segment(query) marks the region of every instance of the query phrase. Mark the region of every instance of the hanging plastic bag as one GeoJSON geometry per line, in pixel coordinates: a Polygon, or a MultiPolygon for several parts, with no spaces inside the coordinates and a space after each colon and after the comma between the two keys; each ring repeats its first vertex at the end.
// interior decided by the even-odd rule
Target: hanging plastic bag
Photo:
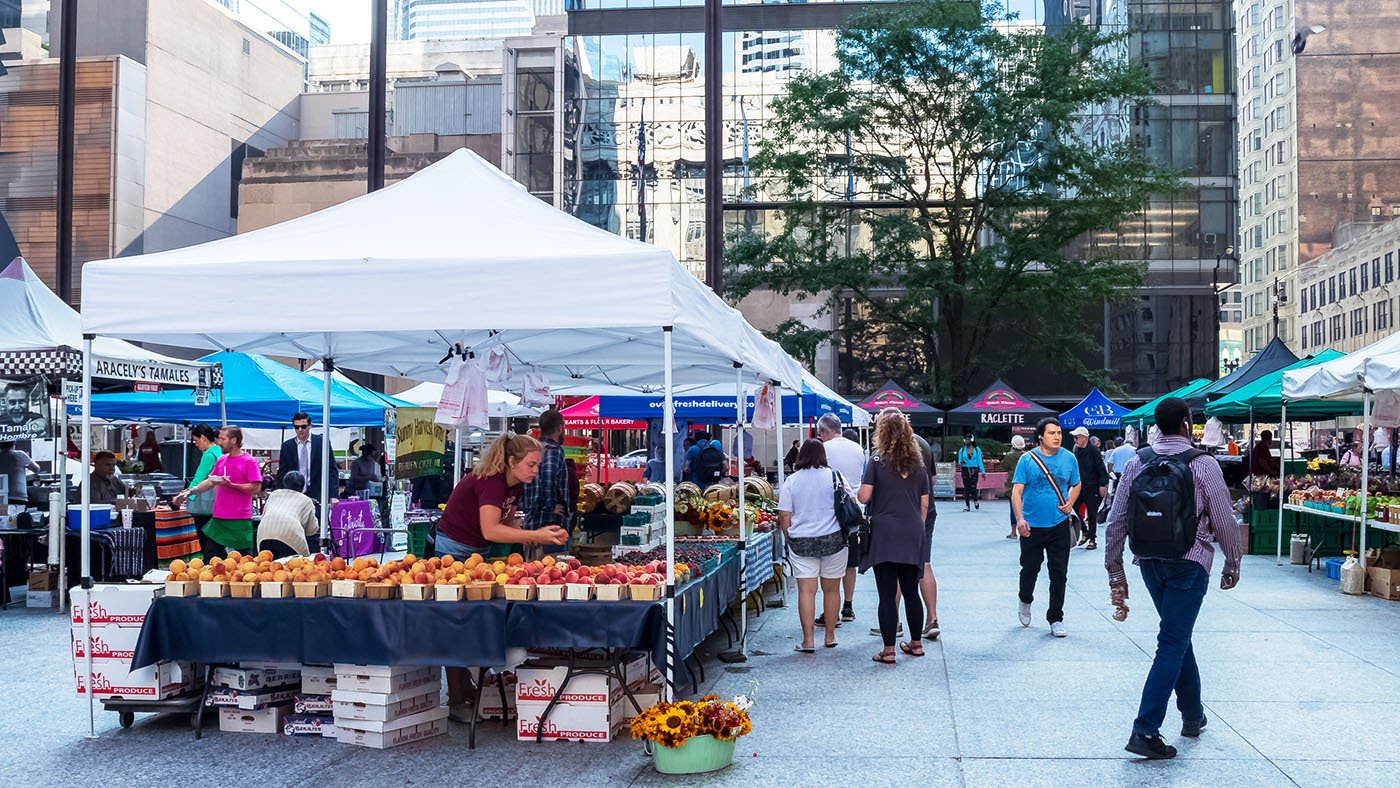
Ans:
{"type": "Polygon", "coordinates": [[[435,423],[454,428],[461,425],[467,386],[466,363],[462,358],[454,357],[449,365],[434,419],[435,423]]]}
{"type": "Polygon", "coordinates": [[[1379,450],[1384,450],[1390,446],[1390,437],[1389,430],[1383,427],[1377,427],[1374,432],[1372,444],[1374,449],[1379,450]]]}
{"type": "Polygon", "coordinates": [[[1340,568],[1340,590],[1342,594],[1361,595],[1365,594],[1365,587],[1366,573],[1355,555],[1347,557],[1340,568]]]}
{"type": "Polygon", "coordinates": [[[462,410],[459,427],[489,429],[489,421],[488,364],[479,358],[468,360],[463,376],[466,380],[462,410]]]}
{"type": "Polygon", "coordinates": [[[481,362],[485,383],[504,383],[511,377],[512,370],[507,349],[503,347],[497,346],[489,349],[485,352],[484,358],[480,355],[476,358],[481,362]]]}
{"type": "Polygon", "coordinates": [[[523,375],[523,385],[521,397],[522,404],[527,407],[538,408],[548,407],[554,402],[550,389],[550,381],[548,375],[536,368],[532,367],[523,375]]]}
{"type": "Polygon", "coordinates": [[[1207,422],[1205,426],[1202,441],[1202,445],[1212,447],[1224,446],[1225,442],[1223,435],[1223,426],[1217,418],[1211,417],[1207,422]]]}
{"type": "Polygon", "coordinates": [[[764,385],[756,397],[752,421],[752,425],[754,429],[768,430],[775,429],[777,425],[777,391],[772,385],[764,385]]]}
{"type": "Polygon", "coordinates": [[[1375,393],[1372,415],[1372,424],[1382,427],[1400,427],[1400,392],[1389,390],[1383,390],[1375,393]]]}

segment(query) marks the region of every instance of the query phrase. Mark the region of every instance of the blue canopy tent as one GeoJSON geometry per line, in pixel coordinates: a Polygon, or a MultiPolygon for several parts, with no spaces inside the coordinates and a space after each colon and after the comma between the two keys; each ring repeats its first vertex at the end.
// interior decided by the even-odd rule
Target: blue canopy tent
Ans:
{"type": "Polygon", "coordinates": [[[1132,410],[1109,400],[1096,386],[1081,402],[1059,416],[1062,429],[1072,429],[1082,426],[1089,429],[1109,429],[1116,430],[1120,425],[1120,419],[1132,410]]]}
{"type": "MultiPolygon", "coordinates": [[[[252,427],[287,427],[293,414],[299,411],[320,415],[325,381],[260,355],[220,351],[200,360],[223,364],[227,423],[252,427]]],[[[100,419],[171,424],[190,423],[221,424],[220,390],[211,391],[208,404],[197,405],[194,391],[187,390],[166,390],[152,393],[139,392],[97,395],[92,397],[92,416],[100,419]]],[[[385,407],[396,407],[379,394],[367,395],[355,385],[331,380],[331,424],[336,427],[383,426],[385,407]]]]}
{"type": "MultiPolygon", "coordinates": [[[[734,394],[722,392],[722,387],[707,387],[702,393],[690,393],[674,397],[675,418],[708,423],[722,423],[734,421],[737,414],[734,394]]],[[[849,402],[832,399],[817,393],[804,384],[799,413],[799,397],[785,391],[781,399],[781,416],[783,424],[795,424],[816,419],[827,413],[835,413],[845,425],[854,423],[853,407],[849,402]]],[[[604,418],[641,419],[660,418],[662,413],[662,397],[654,395],[601,394],[599,398],[599,415],[604,418]]],[[[746,396],[746,418],[752,419],[754,405],[754,395],[746,396]]]]}

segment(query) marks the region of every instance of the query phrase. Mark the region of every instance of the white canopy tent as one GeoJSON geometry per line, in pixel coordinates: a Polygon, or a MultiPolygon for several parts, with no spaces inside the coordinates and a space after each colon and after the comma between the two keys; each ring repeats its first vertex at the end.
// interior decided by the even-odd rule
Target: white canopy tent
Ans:
{"type": "MultiPolygon", "coordinates": [[[[715,381],[723,373],[758,382],[778,381],[795,389],[803,378],[800,366],[658,247],[622,238],[554,210],[472,152],[462,150],[394,185],[307,216],[253,232],[179,250],[85,264],[83,271],[83,329],[85,333],[217,350],[222,349],[321,359],[328,371],[337,366],[428,381],[443,381],[451,355],[505,350],[514,368],[509,384],[531,368],[548,376],[554,386],[581,379],[629,387],[661,384],[666,395],[665,427],[669,445],[675,423],[671,398],[676,383],[715,381]],[[131,310],[121,295],[137,288],[153,303],[177,303],[191,292],[218,292],[228,310],[131,310]],[[316,293],[290,304],[287,293],[316,293]]],[[[668,570],[674,575],[674,542],[668,537],[668,570]]],[[[668,536],[674,533],[673,515],[668,515],[668,536]]]]}
{"type": "MultiPolygon", "coordinates": [[[[519,396],[507,392],[488,390],[488,405],[489,415],[494,418],[529,418],[539,416],[540,410],[522,405],[519,396]]],[[[444,384],[433,382],[424,382],[393,396],[423,407],[436,407],[441,399],[444,384]]]]}
{"type": "MultiPolygon", "coordinates": [[[[1369,458],[1372,434],[1371,423],[1379,401],[1390,414],[1400,410],[1400,332],[1384,338],[1362,349],[1325,363],[1284,372],[1282,394],[1284,415],[1281,420],[1285,420],[1288,401],[1319,399],[1338,399],[1362,402],[1362,459],[1369,458]]],[[[1360,515],[1360,561],[1364,570],[1366,563],[1367,513],[1369,492],[1369,460],[1363,459],[1361,464],[1360,515]]]]}

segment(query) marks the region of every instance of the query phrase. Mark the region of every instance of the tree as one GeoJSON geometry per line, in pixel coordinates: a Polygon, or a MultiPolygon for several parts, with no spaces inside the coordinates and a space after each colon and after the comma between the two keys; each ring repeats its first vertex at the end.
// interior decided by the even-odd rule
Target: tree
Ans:
{"type": "Polygon", "coordinates": [[[767,195],[778,204],[763,229],[735,231],[727,237],[727,295],[737,298],[760,289],[798,295],[850,313],[832,339],[854,351],[869,379],[891,375],[943,398],[959,400],[1016,356],[1034,352],[1059,365],[1084,371],[1081,357],[1093,345],[1084,318],[1088,306],[1129,294],[1143,279],[1138,249],[1104,257],[1081,239],[1110,231],[1145,208],[1151,195],[1171,193],[1181,186],[1175,173],[1152,162],[1125,133],[1127,107],[1146,103],[1152,85],[1146,72],[1120,54],[1125,35],[1071,22],[1043,32],[1008,28],[999,2],[928,0],[894,4],[860,17],[837,34],[837,68],[829,73],[804,73],[773,102],[764,138],[750,164],[760,184],[748,197],[767,195]]]}

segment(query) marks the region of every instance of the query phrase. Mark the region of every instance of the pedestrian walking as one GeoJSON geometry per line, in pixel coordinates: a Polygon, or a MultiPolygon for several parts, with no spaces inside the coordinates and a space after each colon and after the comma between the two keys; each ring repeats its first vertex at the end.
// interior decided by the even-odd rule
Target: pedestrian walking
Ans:
{"type": "Polygon", "coordinates": [[[898,627],[897,592],[902,595],[911,638],[898,646],[907,656],[923,657],[922,636],[923,610],[918,583],[921,570],[929,557],[924,528],[930,489],[930,478],[906,416],[896,409],[888,408],[880,413],[875,431],[875,451],[867,465],[857,498],[866,505],[870,521],[871,543],[861,561],[860,571],[874,570],[879,601],[878,617],[884,649],[871,658],[877,662],[894,665],[898,627]]]}
{"type": "Polygon", "coordinates": [[[1120,606],[1129,596],[1123,561],[1124,541],[1132,551],[1160,619],[1156,653],[1143,687],[1139,708],[1126,751],[1152,759],[1172,758],[1177,752],[1159,735],[1173,691],[1183,720],[1182,737],[1198,737],[1207,722],[1202,703],[1201,681],[1192,643],[1193,629],[1208,587],[1214,552],[1211,541],[1218,543],[1225,558],[1220,585],[1226,591],[1238,584],[1243,544],[1232,513],[1231,501],[1220,467],[1211,456],[1191,446],[1191,409],[1181,398],[1168,398],[1158,405],[1153,416],[1161,433],[1123,468],[1119,491],[1107,521],[1105,564],[1109,577],[1111,599],[1120,606]]]}
{"type": "Polygon", "coordinates": [[[1052,636],[1063,638],[1068,635],[1062,622],[1071,539],[1071,520],[1081,487],[1078,462],[1070,452],[1061,450],[1062,433],[1058,418],[1048,417],[1037,423],[1034,436],[1037,445],[1025,454],[1017,464],[1012,490],[1012,508],[1016,517],[1021,550],[1018,617],[1023,628],[1030,625],[1033,594],[1042,562],[1047,563],[1050,582],[1050,595],[1047,618],[1052,636]]]}
{"type": "MultiPolygon", "coordinates": [[[[1026,443],[1024,437],[1020,435],[1014,435],[1011,440],[1011,448],[1001,460],[1001,464],[1009,479],[1014,479],[1015,470],[1025,451],[1026,443]]],[[[1017,519],[1014,507],[1009,507],[1008,512],[1010,524],[1010,531],[1006,538],[1014,540],[1018,538],[1017,519]]]]}
{"type": "Polygon", "coordinates": [[[969,434],[964,437],[964,446],[958,451],[956,460],[960,470],[964,497],[965,511],[971,511],[974,506],[980,510],[980,503],[977,486],[980,476],[986,473],[981,450],[976,444],[974,435],[969,434]]]}
{"type": "Polygon", "coordinates": [[[1079,466],[1082,491],[1078,500],[1083,512],[1084,530],[1078,544],[1088,550],[1093,550],[1097,548],[1096,538],[1099,507],[1107,496],[1108,476],[1101,450],[1092,441],[1087,428],[1081,426],[1071,432],[1075,444],[1074,453],[1079,466]]]}
{"type": "MultiPolygon", "coordinates": [[[[818,420],[816,430],[817,436],[823,443],[829,465],[838,472],[848,485],[848,493],[854,498],[857,494],[859,485],[864,476],[866,461],[865,453],[860,444],[844,436],[840,419],[834,414],[826,413],[818,420]]],[[[857,578],[857,556],[848,555],[847,571],[843,580],[844,603],[841,609],[841,621],[854,621],[853,599],[857,578]]],[[[816,620],[817,626],[827,626],[825,613],[816,620]]]]}
{"type": "MultiPolygon", "coordinates": [[[[799,448],[792,475],[786,478],[780,490],[778,510],[779,526],[786,535],[798,588],[798,616],[802,631],[802,642],[794,649],[801,653],[814,653],[814,615],[817,590],[821,589],[825,621],[835,621],[840,613],[841,581],[846,571],[848,552],[846,536],[836,517],[835,498],[837,487],[846,483],[828,464],[827,454],[821,440],[809,437],[799,448]]],[[[825,648],[837,646],[835,626],[825,629],[825,648]]]]}

